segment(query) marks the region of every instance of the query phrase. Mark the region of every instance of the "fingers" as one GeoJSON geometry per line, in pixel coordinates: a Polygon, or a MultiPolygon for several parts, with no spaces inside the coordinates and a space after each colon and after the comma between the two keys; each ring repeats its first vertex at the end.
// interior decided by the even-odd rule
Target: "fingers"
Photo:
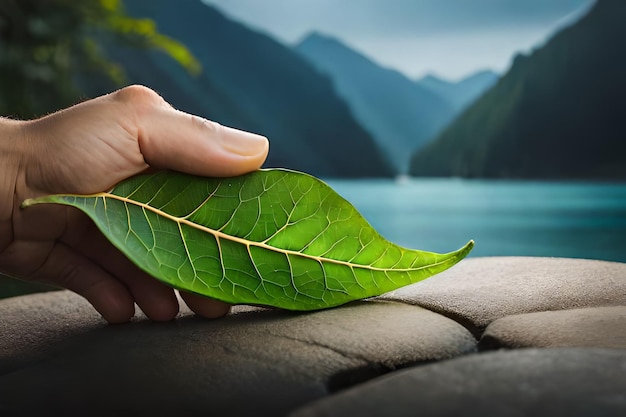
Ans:
{"type": "Polygon", "coordinates": [[[137,268],[135,266],[132,271],[125,272],[128,275],[122,275],[122,280],[129,288],[137,304],[148,318],[154,321],[168,321],[174,319],[178,312],[179,306],[173,289],[158,281],[137,268]]]}
{"type": "Polygon", "coordinates": [[[148,318],[154,321],[168,321],[174,319],[178,313],[179,305],[173,289],[158,281],[140,269],[131,262],[122,254],[113,247],[108,244],[109,250],[105,249],[99,252],[99,256],[94,260],[105,267],[108,272],[126,285],[136,303],[148,318]]]}
{"type": "Polygon", "coordinates": [[[218,124],[201,118],[170,109],[160,109],[150,118],[141,119],[145,127],[140,130],[139,142],[142,153],[149,165],[200,175],[217,177],[240,175],[260,168],[267,156],[269,145],[264,137],[230,128],[218,124]]]}
{"type": "MultiPolygon", "coordinates": [[[[99,263],[106,266],[106,270],[126,285],[135,301],[147,317],[154,321],[167,321],[175,318],[179,310],[178,300],[173,289],[158,281],[137,267],[120,252],[106,241],[102,234],[97,234],[90,242],[88,249],[83,249],[84,253],[99,263]]],[[[197,314],[207,318],[217,318],[226,315],[230,310],[230,305],[210,298],[180,291],[181,297],[190,309],[197,314]]]]}
{"type": "MultiPolygon", "coordinates": [[[[113,277],[124,284],[137,304],[148,318],[154,321],[167,321],[173,319],[178,314],[178,302],[173,289],[156,280],[136,266],[104,237],[92,222],[82,233],[73,235],[69,234],[64,237],[65,241],[104,270],[113,277]]],[[[82,213],[76,213],[77,216],[82,216],[82,213]]]]}
{"type": "Polygon", "coordinates": [[[115,278],[85,257],[78,254],[62,243],[57,243],[52,249],[46,261],[34,276],[37,280],[55,284],[73,291],[86,298],[103,317],[110,323],[123,323],[129,321],[134,315],[134,305],[133,298],[127,288],[115,278]]]}
{"type": "MultiPolygon", "coordinates": [[[[134,300],[148,318],[154,321],[168,321],[175,318],[179,310],[178,300],[173,289],[155,279],[137,267],[115,248],[99,235],[90,242],[89,249],[83,251],[89,257],[93,257],[94,261],[106,266],[106,270],[117,279],[123,282],[127,287],[134,300]]],[[[213,299],[181,291],[181,297],[190,309],[197,314],[207,318],[217,318],[226,315],[230,310],[230,305],[213,299]]]]}
{"type": "Polygon", "coordinates": [[[230,305],[226,303],[206,297],[183,291],[179,291],[180,296],[191,310],[197,314],[210,319],[222,317],[230,311],[230,305]]]}
{"type": "Polygon", "coordinates": [[[137,115],[136,119],[139,147],[147,163],[158,168],[175,170],[203,176],[237,176],[258,169],[266,159],[269,147],[266,137],[223,126],[200,117],[175,110],[154,92],[144,87],[132,86],[118,91],[115,95],[116,99],[130,105],[137,115]]]}

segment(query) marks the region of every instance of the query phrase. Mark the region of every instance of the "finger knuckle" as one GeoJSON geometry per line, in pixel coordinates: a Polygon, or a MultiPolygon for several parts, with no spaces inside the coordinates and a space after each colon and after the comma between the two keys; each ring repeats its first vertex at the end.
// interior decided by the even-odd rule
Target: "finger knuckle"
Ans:
{"type": "Polygon", "coordinates": [[[122,102],[140,106],[143,105],[151,105],[160,104],[164,102],[163,98],[153,90],[143,85],[130,85],[119,90],[114,93],[114,98],[122,102]]]}

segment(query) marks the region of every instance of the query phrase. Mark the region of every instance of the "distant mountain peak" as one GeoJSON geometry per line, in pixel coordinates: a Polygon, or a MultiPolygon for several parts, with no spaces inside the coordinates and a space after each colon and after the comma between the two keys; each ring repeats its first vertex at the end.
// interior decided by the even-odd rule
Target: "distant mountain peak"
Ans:
{"type": "Polygon", "coordinates": [[[342,40],[316,32],[308,34],[294,49],[315,66],[318,70],[331,78],[339,95],[347,102],[356,118],[375,138],[380,148],[401,173],[407,173],[410,153],[427,141],[448,121],[452,113],[452,106],[441,97],[427,89],[420,86],[398,71],[383,67],[365,55],[346,45],[342,40]]]}
{"type": "Polygon", "coordinates": [[[454,108],[456,112],[460,112],[496,83],[500,75],[491,70],[480,70],[458,81],[448,81],[434,74],[428,74],[416,82],[424,87],[446,99],[454,108]]]}
{"type": "Polygon", "coordinates": [[[418,81],[431,81],[444,82],[448,82],[444,80],[439,76],[433,73],[428,73],[419,80],[418,81]]]}
{"type": "Polygon", "coordinates": [[[332,41],[339,42],[338,39],[332,36],[316,30],[313,30],[304,35],[301,40],[296,43],[299,44],[306,42],[321,41],[332,41]]]}
{"type": "MultiPolygon", "coordinates": [[[[299,52],[308,51],[318,51],[321,53],[342,59],[351,58],[349,59],[359,60],[361,65],[365,65],[373,67],[381,67],[372,58],[350,46],[343,40],[337,37],[319,32],[314,30],[304,37],[299,43],[295,45],[294,49],[299,52]]],[[[312,63],[317,66],[315,62],[312,63]]]]}
{"type": "Polygon", "coordinates": [[[450,85],[456,85],[483,79],[494,80],[498,79],[500,75],[496,72],[490,69],[482,69],[473,72],[467,75],[459,80],[455,81],[451,81],[435,73],[428,73],[421,78],[416,81],[418,83],[434,83],[450,85]]]}

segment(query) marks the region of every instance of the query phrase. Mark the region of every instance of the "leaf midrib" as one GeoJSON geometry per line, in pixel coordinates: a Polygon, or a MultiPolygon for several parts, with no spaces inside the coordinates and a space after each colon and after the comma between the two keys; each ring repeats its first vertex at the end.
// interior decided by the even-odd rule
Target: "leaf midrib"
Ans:
{"type": "MultiPolygon", "coordinates": [[[[223,239],[232,241],[246,246],[248,252],[251,257],[250,250],[251,246],[279,253],[310,259],[321,263],[332,263],[349,267],[381,272],[412,272],[424,269],[435,267],[448,262],[457,256],[447,257],[440,261],[415,268],[382,268],[324,257],[312,255],[292,250],[279,248],[270,245],[262,242],[257,242],[250,240],[227,234],[193,222],[181,217],[174,216],[164,211],[145,203],[142,203],[132,199],[106,192],[108,193],[100,193],[89,196],[81,195],[64,195],[65,197],[86,198],[102,198],[105,203],[107,198],[113,199],[128,204],[137,206],[175,222],[180,225],[183,224],[196,229],[201,230],[214,236],[218,239],[223,239]]],[[[199,207],[193,210],[195,211],[199,210],[199,207]]],[[[181,238],[184,238],[181,233],[181,238]]]]}

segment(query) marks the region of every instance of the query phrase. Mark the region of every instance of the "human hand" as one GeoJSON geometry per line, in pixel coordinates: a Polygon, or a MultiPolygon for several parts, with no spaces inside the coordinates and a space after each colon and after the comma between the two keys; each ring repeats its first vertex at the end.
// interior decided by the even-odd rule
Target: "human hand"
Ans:
{"type": "MultiPolygon", "coordinates": [[[[203,176],[234,176],[258,169],[267,157],[268,141],[264,137],[221,126],[216,123],[175,110],[153,91],[145,87],[131,86],[33,121],[16,121],[0,119],[0,255],[0,271],[19,278],[49,283],[72,290],[86,298],[106,320],[112,323],[127,322],[134,314],[135,302],[151,320],[170,320],[176,316],[179,307],[176,292],[139,269],[107,241],[90,220],[78,210],[58,205],[42,205],[23,210],[19,207],[23,200],[48,194],[67,193],[90,194],[108,190],[120,181],[147,170],[170,169],[203,176]]],[[[181,291],[181,297],[192,310],[205,317],[220,317],[229,311],[228,304],[181,291]]]]}

